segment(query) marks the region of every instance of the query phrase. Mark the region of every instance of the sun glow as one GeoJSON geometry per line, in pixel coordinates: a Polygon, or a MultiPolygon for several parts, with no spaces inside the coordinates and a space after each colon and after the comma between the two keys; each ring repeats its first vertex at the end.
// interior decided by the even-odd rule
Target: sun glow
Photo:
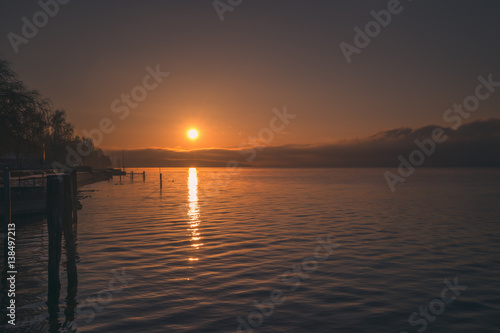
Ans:
{"type": "Polygon", "coordinates": [[[195,129],[190,129],[187,134],[190,139],[194,139],[193,140],[197,138],[199,134],[198,135],[198,131],[195,129]]]}

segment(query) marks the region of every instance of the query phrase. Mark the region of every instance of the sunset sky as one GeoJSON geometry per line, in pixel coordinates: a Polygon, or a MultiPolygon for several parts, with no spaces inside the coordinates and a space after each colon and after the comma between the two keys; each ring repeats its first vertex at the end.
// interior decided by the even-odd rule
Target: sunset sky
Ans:
{"type": "MultiPolygon", "coordinates": [[[[36,1],[5,1],[1,3],[0,18],[1,26],[0,56],[11,62],[13,68],[31,88],[39,89],[44,96],[51,99],[55,107],[65,109],[78,134],[98,127],[102,118],[111,118],[116,129],[104,137],[101,147],[109,149],[166,148],[175,149],[214,148],[236,148],[249,136],[256,136],[262,128],[268,127],[275,107],[281,111],[285,105],[288,112],[297,116],[269,145],[276,146],[294,144],[328,144],[343,140],[368,137],[378,132],[403,127],[417,128],[432,124],[446,126],[441,117],[445,110],[474,92],[478,76],[491,74],[500,82],[500,47],[498,43],[500,4],[494,1],[401,1],[402,13],[393,16],[390,24],[358,55],[353,55],[351,64],[347,63],[339,47],[340,42],[353,43],[355,26],[363,26],[372,19],[369,11],[386,9],[388,1],[282,1],[247,0],[226,13],[222,22],[210,0],[188,1],[91,1],[71,1],[59,7],[59,12],[26,44],[21,44],[17,55],[6,36],[11,32],[21,35],[22,17],[32,18],[41,8],[36,1]],[[125,119],[119,119],[120,113],[113,113],[111,104],[138,85],[142,85],[148,66],[169,73],[125,119]],[[199,137],[192,141],[186,134],[191,127],[199,130],[199,137]]],[[[500,96],[492,96],[467,121],[498,117],[500,96]]]]}

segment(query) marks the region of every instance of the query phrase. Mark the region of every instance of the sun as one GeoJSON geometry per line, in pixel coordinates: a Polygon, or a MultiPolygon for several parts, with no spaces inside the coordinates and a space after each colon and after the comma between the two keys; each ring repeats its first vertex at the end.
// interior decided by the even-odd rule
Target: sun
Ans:
{"type": "Polygon", "coordinates": [[[198,131],[195,129],[190,129],[187,134],[190,139],[194,139],[193,140],[197,138],[199,134],[198,135],[198,131]]]}

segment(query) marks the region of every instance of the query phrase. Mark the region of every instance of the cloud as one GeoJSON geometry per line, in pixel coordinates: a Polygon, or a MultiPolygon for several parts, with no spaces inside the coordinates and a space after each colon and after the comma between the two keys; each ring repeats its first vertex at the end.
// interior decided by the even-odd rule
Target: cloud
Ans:
{"type": "Polygon", "coordinates": [[[251,161],[246,160],[251,156],[249,150],[229,149],[207,149],[188,151],[180,151],[169,149],[148,149],[126,150],[126,167],[140,166],[145,167],[223,167],[230,161],[236,161],[243,166],[266,167],[397,167],[399,155],[408,156],[410,152],[418,148],[414,143],[415,139],[431,138],[432,131],[437,128],[441,128],[448,137],[445,143],[437,144],[436,152],[428,158],[423,166],[432,167],[500,167],[500,118],[493,118],[465,124],[455,130],[443,127],[431,125],[416,129],[406,128],[401,128],[380,132],[366,138],[321,145],[289,145],[264,147],[263,149],[255,149],[256,155],[255,159],[251,161]]]}

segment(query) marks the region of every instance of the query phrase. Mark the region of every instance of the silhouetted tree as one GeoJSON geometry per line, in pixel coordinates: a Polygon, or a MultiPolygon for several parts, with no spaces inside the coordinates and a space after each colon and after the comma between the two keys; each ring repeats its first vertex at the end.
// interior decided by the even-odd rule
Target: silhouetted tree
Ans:
{"type": "Polygon", "coordinates": [[[67,152],[65,148],[68,143],[74,140],[73,136],[74,132],[73,125],[66,120],[66,115],[64,110],[56,110],[48,115],[48,130],[49,134],[48,137],[47,148],[48,154],[53,161],[64,161],[67,152]]]}
{"type": "Polygon", "coordinates": [[[49,102],[41,97],[37,91],[28,89],[17,77],[11,69],[6,61],[0,59],[0,142],[3,144],[0,150],[4,153],[14,153],[19,167],[21,166],[21,157],[23,154],[40,156],[43,143],[47,133],[46,121],[50,108],[49,102]]]}
{"type": "Polygon", "coordinates": [[[21,168],[22,156],[29,156],[39,160],[46,151],[47,164],[51,166],[51,162],[66,163],[69,150],[78,151],[78,147],[85,150],[77,162],[99,168],[111,167],[111,161],[100,148],[94,147],[92,140],[88,138],[75,136],[73,125],[66,120],[66,114],[64,110],[53,110],[49,101],[41,97],[38,91],[29,89],[17,77],[5,60],[0,60],[0,154],[15,154],[18,168],[21,168]]]}

